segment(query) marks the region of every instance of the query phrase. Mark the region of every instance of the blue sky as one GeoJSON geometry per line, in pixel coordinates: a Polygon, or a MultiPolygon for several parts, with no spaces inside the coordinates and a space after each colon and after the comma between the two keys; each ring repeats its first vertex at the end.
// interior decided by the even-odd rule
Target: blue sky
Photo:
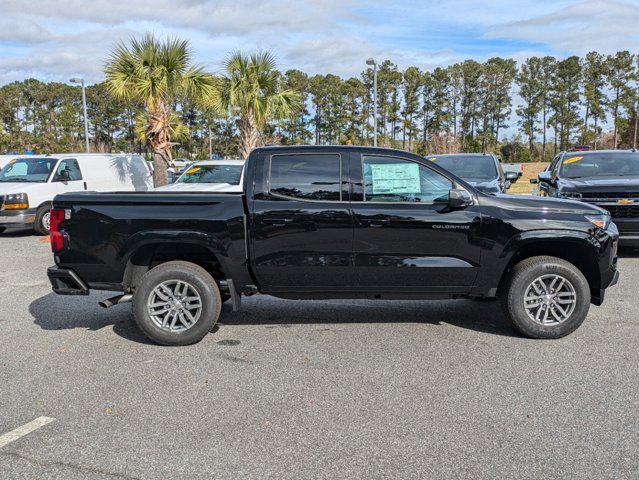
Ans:
{"type": "Polygon", "coordinates": [[[57,0],[0,0],[0,84],[29,77],[65,81],[72,76],[84,76],[89,82],[101,80],[104,58],[116,41],[151,31],[159,35],[177,35],[191,40],[197,62],[215,72],[226,54],[237,49],[268,49],[275,52],[282,68],[298,68],[311,73],[333,73],[345,76],[356,75],[363,69],[366,58],[390,59],[403,68],[414,65],[426,70],[471,58],[479,61],[498,55],[524,59],[532,55],[551,54],[561,57],[595,50],[605,53],[626,49],[637,52],[639,48],[639,1],[614,0],[554,1],[471,1],[465,0],[412,2],[406,1],[308,0],[57,0]]]}

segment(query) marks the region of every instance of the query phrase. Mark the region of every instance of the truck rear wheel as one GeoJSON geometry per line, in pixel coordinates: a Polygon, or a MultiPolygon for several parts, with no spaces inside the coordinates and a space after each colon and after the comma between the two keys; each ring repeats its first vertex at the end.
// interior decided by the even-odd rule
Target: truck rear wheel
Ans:
{"type": "Polygon", "coordinates": [[[151,340],[162,345],[190,345],[198,342],[212,330],[219,317],[222,302],[217,284],[206,270],[195,264],[183,261],[172,261],[155,266],[143,276],[136,288],[133,299],[133,309],[135,321],[139,327],[151,340]]]}
{"type": "Polygon", "coordinates": [[[543,339],[561,338],[571,333],[579,327],[586,318],[590,305],[590,290],[588,282],[580,270],[572,264],[559,258],[547,256],[536,256],[522,261],[513,268],[502,290],[501,301],[505,313],[515,328],[527,337],[543,339]]]}

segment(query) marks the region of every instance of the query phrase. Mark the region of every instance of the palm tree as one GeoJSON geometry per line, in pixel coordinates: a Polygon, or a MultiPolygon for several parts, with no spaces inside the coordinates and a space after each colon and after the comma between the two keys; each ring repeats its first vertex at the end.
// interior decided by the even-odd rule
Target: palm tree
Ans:
{"type": "Polygon", "coordinates": [[[107,89],[112,95],[118,99],[139,101],[145,105],[142,122],[138,121],[137,130],[153,151],[154,161],[154,185],[159,186],[167,184],[167,167],[171,162],[171,148],[177,133],[182,132],[183,128],[173,110],[173,106],[176,101],[185,96],[197,99],[209,94],[214,83],[214,78],[200,67],[192,65],[192,55],[187,41],[176,38],[160,41],[151,34],[147,34],[140,40],[132,39],[129,46],[122,43],[117,44],[110,54],[105,67],[107,89]]]}
{"type": "Polygon", "coordinates": [[[224,71],[208,99],[208,103],[221,114],[227,113],[238,116],[239,140],[239,147],[241,158],[246,158],[253,149],[261,143],[261,133],[269,119],[286,117],[301,108],[301,95],[295,90],[284,88],[281,76],[277,70],[274,56],[268,52],[260,52],[247,54],[240,52],[235,52],[224,61],[224,71]]]}

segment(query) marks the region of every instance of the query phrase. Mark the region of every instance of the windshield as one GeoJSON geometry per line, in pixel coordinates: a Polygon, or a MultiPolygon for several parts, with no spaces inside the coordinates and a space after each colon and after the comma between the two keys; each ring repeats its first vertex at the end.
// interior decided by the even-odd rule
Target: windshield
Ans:
{"type": "Polygon", "coordinates": [[[57,163],[57,159],[51,158],[19,158],[6,165],[0,172],[0,182],[46,182],[51,172],[57,163]]]}
{"type": "Polygon", "coordinates": [[[465,180],[491,180],[496,179],[498,175],[494,160],[492,156],[488,155],[442,155],[438,156],[429,156],[427,159],[433,162],[461,178],[465,180]]]}
{"type": "Polygon", "coordinates": [[[620,152],[618,153],[607,153],[580,155],[576,154],[563,159],[561,169],[561,177],[566,178],[574,178],[604,176],[639,176],[639,154],[635,153],[620,152]]]}
{"type": "Polygon", "coordinates": [[[189,168],[177,181],[179,183],[222,183],[234,185],[239,185],[242,173],[243,165],[202,165],[189,168]]]}

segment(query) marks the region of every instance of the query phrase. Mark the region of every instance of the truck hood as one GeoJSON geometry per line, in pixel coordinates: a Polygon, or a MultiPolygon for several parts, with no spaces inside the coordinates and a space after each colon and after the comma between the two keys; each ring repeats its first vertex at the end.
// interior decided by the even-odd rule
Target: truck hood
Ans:
{"type": "Polygon", "coordinates": [[[46,185],[46,182],[15,182],[17,183],[9,182],[0,182],[0,195],[19,193],[26,193],[27,195],[31,192],[37,190],[41,190],[43,185],[46,185]]]}
{"type": "Polygon", "coordinates": [[[500,193],[499,179],[495,178],[490,180],[482,179],[477,179],[469,178],[464,180],[471,185],[484,193],[493,194],[500,193]]]}
{"type": "Polygon", "coordinates": [[[561,184],[562,190],[584,193],[596,192],[617,193],[639,193],[639,176],[635,175],[631,176],[610,176],[588,177],[573,179],[561,178],[561,184]]]}
{"type": "Polygon", "coordinates": [[[589,215],[607,213],[607,211],[594,205],[578,201],[564,199],[524,195],[497,194],[497,195],[481,198],[480,202],[486,198],[492,198],[492,202],[497,206],[504,209],[525,210],[536,210],[551,213],[571,213],[589,215]]]}
{"type": "Polygon", "coordinates": [[[209,183],[211,184],[201,183],[174,183],[165,186],[153,188],[153,191],[170,191],[177,192],[181,191],[188,192],[233,192],[242,193],[242,185],[233,185],[226,183],[217,184],[209,183]]]}

